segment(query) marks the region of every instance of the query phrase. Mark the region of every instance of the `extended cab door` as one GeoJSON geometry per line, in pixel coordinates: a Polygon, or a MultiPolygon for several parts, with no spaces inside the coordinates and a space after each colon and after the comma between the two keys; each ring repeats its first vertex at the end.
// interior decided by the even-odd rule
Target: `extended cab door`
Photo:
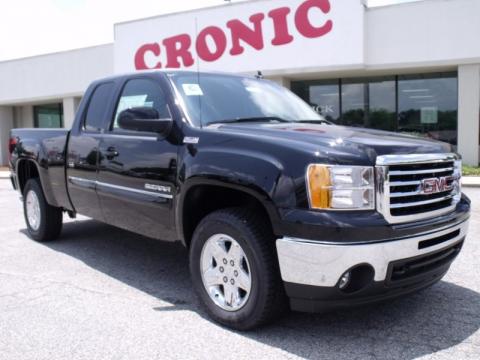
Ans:
{"type": "Polygon", "coordinates": [[[161,139],[154,133],[142,133],[120,129],[117,123],[118,116],[121,111],[133,107],[154,107],[163,119],[171,116],[170,106],[167,100],[167,92],[162,88],[160,77],[143,76],[139,75],[124,82],[110,123],[105,130],[100,145],[97,189],[106,222],[125,229],[151,237],[166,240],[175,240],[174,214],[173,207],[177,166],[177,146],[168,139],[161,139]]]}
{"type": "Polygon", "coordinates": [[[104,82],[92,85],[88,90],[85,96],[86,102],[81,105],[73,128],[69,137],[67,153],[67,168],[66,172],[69,195],[76,212],[93,218],[102,221],[104,220],[98,197],[96,191],[96,183],[98,172],[98,162],[100,139],[102,129],[106,120],[111,112],[111,106],[113,99],[113,93],[115,86],[114,82],[104,82]]]}

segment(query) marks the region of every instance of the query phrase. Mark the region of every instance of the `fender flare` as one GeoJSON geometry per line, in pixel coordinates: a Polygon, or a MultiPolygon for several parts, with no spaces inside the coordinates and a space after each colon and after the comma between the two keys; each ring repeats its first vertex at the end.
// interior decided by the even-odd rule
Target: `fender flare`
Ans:
{"type": "Polygon", "coordinates": [[[21,194],[23,189],[26,183],[26,180],[23,184],[23,188],[20,179],[20,172],[19,170],[23,164],[28,162],[33,164],[35,167],[39,176],[40,184],[47,202],[50,205],[58,207],[58,204],[54,195],[49,181],[48,180],[48,174],[45,169],[44,169],[32,158],[19,158],[16,163],[14,167],[17,179],[18,189],[21,194]]]}
{"type": "Polygon", "coordinates": [[[234,190],[242,192],[256,199],[264,208],[269,218],[273,228],[274,233],[280,221],[280,216],[271,198],[262,190],[256,187],[241,185],[230,182],[226,182],[224,179],[220,180],[202,176],[196,176],[189,179],[183,184],[180,192],[177,197],[175,212],[177,234],[182,243],[186,245],[184,230],[184,223],[183,219],[184,205],[185,201],[190,190],[198,186],[206,185],[211,186],[215,186],[234,190]]]}

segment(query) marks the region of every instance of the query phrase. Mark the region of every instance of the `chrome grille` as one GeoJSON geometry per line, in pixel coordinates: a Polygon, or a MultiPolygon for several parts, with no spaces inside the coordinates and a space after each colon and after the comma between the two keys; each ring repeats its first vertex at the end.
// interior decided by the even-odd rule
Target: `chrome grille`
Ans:
{"type": "Polygon", "coordinates": [[[460,168],[455,154],[413,154],[409,155],[388,155],[378,157],[376,169],[377,177],[377,210],[391,223],[397,223],[417,220],[437,216],[452,211],[460,198],[460,168]]]}

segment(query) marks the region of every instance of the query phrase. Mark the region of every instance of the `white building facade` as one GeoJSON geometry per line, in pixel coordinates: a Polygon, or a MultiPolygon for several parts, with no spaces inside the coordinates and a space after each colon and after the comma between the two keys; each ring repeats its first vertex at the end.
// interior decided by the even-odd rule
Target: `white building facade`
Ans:
{"type": "Polygon", "coordinates": [[[426,0],[404,4],[372,8],[364,7],[362,0],[253,0],[194,11],[159,16],[115,25],[115,42],[111,44],[16,60],[0,62],[0,165],[7,162],[8,131],[15,127],[70,127],[83,94],[90,81],[117,73],[162,69],[181,69],[255,74],[260,71],[267,77],[289,88],[306,101],[316,110],[335,123],[352,126],[368,127],[413,134],[449,142],[454,145],[467,164],[479,165],[480,79],[480,0],[426,0]]]}

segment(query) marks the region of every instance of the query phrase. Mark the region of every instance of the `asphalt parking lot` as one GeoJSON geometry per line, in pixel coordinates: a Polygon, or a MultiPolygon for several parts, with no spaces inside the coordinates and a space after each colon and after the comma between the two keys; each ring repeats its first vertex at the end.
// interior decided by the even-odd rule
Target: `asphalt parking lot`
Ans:
{"type": "Polygon", "coordinates": [[[266,359],[417,359],[480,359],[480,241],[477,235],[480,229],[480,188],[464,190],[474,201],[470,235],[461,254],[443,281],[431,288],[415,295],[385,304],[321,315],[291,313],[272,325],[253,332],[241,333],[225,329],[209,321],[195,299],[188,274],[186,251],[179,245],[157,242],[84,218],[66,222],[60,241],[40,245],[27,237],[18,194],[12,190],[7,180],[0,180],[0,359],[266,359]]]}

